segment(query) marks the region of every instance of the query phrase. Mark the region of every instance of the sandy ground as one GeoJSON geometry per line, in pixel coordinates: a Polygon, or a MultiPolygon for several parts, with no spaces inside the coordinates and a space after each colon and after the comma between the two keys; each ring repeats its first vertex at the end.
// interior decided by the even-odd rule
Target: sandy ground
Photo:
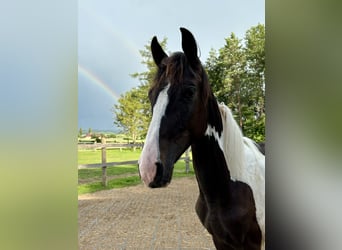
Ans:
{"type": "Polygon", "coordinates": [[[198,194],[198,188],[195,178],[182,178],[178,179],[174,179],[170,185],[166,188],[158,189],[150,189],[141,185],[125,188],[97,192],[93,194],[82,195],[78,197],[79,212],[78,216],[79,234],[79,249],[194,249],[215,249],[211,237],[200,223],[194,209],[198,194]]]}

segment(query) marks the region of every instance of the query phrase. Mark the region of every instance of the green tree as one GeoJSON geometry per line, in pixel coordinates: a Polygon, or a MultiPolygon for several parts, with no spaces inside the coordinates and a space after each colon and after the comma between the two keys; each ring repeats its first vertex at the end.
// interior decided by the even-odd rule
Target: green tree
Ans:
{"type": "MultiPolygon", "coordinates": [[[[146,136],[149,124],[152,116],[150,103],[148,99],[148,91],[154,79],[154,77],[157,71],[157,67],[154,63],[150,48],[150,42],[144,46],[144,50],[139,51],[142,57],[141,63],[145,65],[147,69],[146,71],[131,74],[132,77],[138,79],[140,83],[139,86],[127,92],[119,98],[117,105],[114,105],[115,122],[114,123],[123,129],[124,132],[131,136],[134,142],[137,138],[146,136]]],[[[165,49],[167,41],[165,37],[160,43],[163,48],[165,49]]]]}
{"type": "Polygon", "coordinates": [[[127,92],[118,99],[118,104],[114,105],[114,111],[116,119],[114,123],[123,129],[123,132],[130,136],[134,144],[140,135],[143,129],[143,122],[145,119],[143,107],[143,102],[139,88],[134,88],[127,92]]]}
{"type": "Polygon", "coordinates": [[[247,134],[253,135],[255,140],[265,140],[265,27],[261,23],[256,26],[252,27],[246,32],[245,37],[245,51],[247,62],[247,66],[246,73],[248,85],[249,93],[249,106],[254,107],[253,114],[249,119],[247,127],[246,125],[247,134]]]}
{"type": "Polygon", "coordinates": [[[223,66],[223,70],[225,73],[223,76],[223,87],[220,92],[221,96],[223,96],[225,100],[229,100],[228,105],[233,111],[236,116],[237,122],[243,129],[245,116],[242,114],[246,114],[246,100],[244,99],[246,96],[244,92],[245,90],[245,72],[246,58],[240,41],[233,32],[230,37],[226,39],[226,43],[224,47],[219,50],[220,54],[219,58],[222,62],[223,66]]]}
{"type": "Polygon", "coordinates": [[[265,90],[265,82],[264,78],[265,66],[265,58],[264,41],[265,37],[264,26],[260,24],[246,31],[244,41],[238,39],[233,32],[226,40],[225,45],[217,51],[211,50],[205,65],[212,88],[219,102],[224,102],[230,107],[239,125],[242,129],[245,135],[257,141],[265,140],[265,110],[264,106],[265,90]]]}
{"type": "Polygon", "coordinates": [[[245,70],[246,66],[246,57],[241,42],[234,33],[231,33],[230,37],[226,38],[224,47],[220,48],[217,56],[216,51],[212,50],[206,64],[208,74],[212,88],[219,102],[224,102],[230,107],[239,125],[243,128],[244,125],[245,115],[247,111],[246,102],[245,86],[246,78],[245,70]]]}
{"type": "MultiPolygon", "coordinates": [[[[153,59],[150,47],[151,41],[149,41],[147,45],[144,46],[144,50],[139,51],[142,58],[142,59],[141,63],[146,66],[147,70],[143,72],[130,74],[133,78],[137,78],[142,86],[147,87],[144,85],[150,86],[153,81],[155,75],[157,71],[157,67],[154,62],[153,59]]],[[[164,38],[160,43],[165,52],[166,50],[167,38],[164,38]]]]}
{"type": "Polygon", "coordinates": [[[82,137],[83,133],[82,128],[79,129],[78,137],[82,137]]]}

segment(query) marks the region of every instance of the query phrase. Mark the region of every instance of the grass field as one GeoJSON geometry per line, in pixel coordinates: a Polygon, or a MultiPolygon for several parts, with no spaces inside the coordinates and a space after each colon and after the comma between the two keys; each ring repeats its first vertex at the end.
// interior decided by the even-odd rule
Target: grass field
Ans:
{"type": "MultiPolygon", "coordinates": [[[[107,175],[108,183],[107,187],[104,187],[101,182],[102,174],[102,168],[78,169],[78,175],[79,182],[78,189],[78,194],[82,194],[94,192],[101,190],[108,189],[125,187],[139,184],[141,181],[139,177],[137,165],[124,165],[118,166],[107,167],[107,175]]],[[[107,162],[115,162],[137,160],[141,154],[141,150],[137,149],[136,151],[129,149],[124,149],[121,151],[118,149],[107,149],[107,162]]],[[[78,150],[78,164],[101,163],[101,150],[78,150]]],[[[190,172],[186,174],[184,160],[179,160],[175,165],[173,174],[173,178],[188,176],[194,176],[194,171],[190,162],[190,172]]]]}
{"type": "MultiPolygon", "coordinates": [[[[115,162],[126,161],[135,160],[139,159],[141,152],[140,148],[135,151],[134,151],[130,149],[122,149],[122,152],[118,149],[107,149],[106,152],[107,162],[115,162]]],[[[99,163],[101,162],[101,149],[97,149],[99,150],[79,150],[78,153],[78,164],[82,164],[99,163]]]]}

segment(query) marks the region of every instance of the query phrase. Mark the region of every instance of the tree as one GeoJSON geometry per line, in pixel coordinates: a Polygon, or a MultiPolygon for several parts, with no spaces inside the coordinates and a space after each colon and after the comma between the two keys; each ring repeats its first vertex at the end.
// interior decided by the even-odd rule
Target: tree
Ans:
{"type": "Polygon", "coordinates": [[[226,43],[224,47],[220,49],[220,59],[223,65],[223,70],[225,73],[223,80],[224,99],[229,100],[228,105],[233,111],[236,115],[237,121],[242,129],[244,125],[244,117],[243,113],[246,113],[246,100],[244,99],[246,96],[244,92],[245,90],[245,76],[244,72],[246,63],[246,58],[240,41],[233,32],[230,37],[226,39],[226,43]]]}
{"type": "Polygon", "coordinates": [[[79,129],[78,137],[82,137],[83,133],[82,128],[79,129]]]}
{"type": "Polygon", "coordinates": [[[214,49],[211,50],[205,65],[213,91],[219,102],[224,102],[230,107],[240,127],[245,135],[257,141],[264,140],[265,134],[265,110],[264,106],[265,90],[265,82],[264,78],[265,66],[265,62],[264,41],[265,37],[264,26],[259,24],[246,32],[244,42],[236,37],[235,33],[231,33],[230,37],[226,38],[224,47],[220,48],[217,53],[214,49]]]}
{"type": "Polygon", "coordinates": [[[146,120],[146,117],[144,113],[144,109],[143,104],[145,98],[142,97],[141,92],[138,88],[134,88],[127,92],[118,99],[118,104],[114,105],[114,112],[116,117],[115,124],[122,128],[125,133],[131,136],[134,144],[137,139],[141,134],[144,128],[144,120],[146,120]]]}
{"type": "MultiPolygon", "coordinates": [[[[130,74],[132,77],[138,79],[140,83],[139,86],[127,92],[119,98],[117,105],[114,105],[115,122],[114,123],[123,129],[125,133],[132,137],[133,141],[135,142],[137,138],[146,136],[149,124],[152,116],[151,111],[151,107],[148,98],[148,91],[154,79],[154,77],[157,71],[157,67],[154,62],[152,56],[150,49],[150,42],[144,46],[144,50],[139,51],[142,57],[142,64],[146,65],[148,71],[137,73],[130,74]]],[[[160,43],[165,50],[167,40],[165,37],[160,43]]]]}
{"type": "Polygon", "coordinates": [[[246,32],[245,39],[246,44],[245,51],[247,62],[247,68],[246,72],[249,85],[250,92],[251,94],[249,96],[250,106],[254,107],[254,111],[253,115],[250,120],[250,125],[245,128],[249,130],[247,133],[252,135],[257,140],[265,140],[265,27],[261,23],[256,26],[251,28],[246,32]]]}
{"type": "Polygon", "coordinates": [[[234,33],[231,33],[230,37],[226,38],[224,47],[219,49],[219,54],[212,50],[207,62],[207,69],[212,88],[219,102],[223,102],[227,104],[232,111],[237,121],[242,129],[244,125],[245,115],[247,111],[246,104],[246,90],[245,86],[246,78],[245,70],[246,66],[246,56],[242,47],[241,42],[234,33]]]}
{"type": "MultiPolygon", "coordinates": [[[[209,52],[209,56],[205,64],[208,75],[213,91],[219,102],[223,102],[228,105],[242,130],[245,135],[257,141],[261,141],[265,140],[265,34],[265,28],[263,24],[259,24],[246,31],[245,36],[241,41],[233,32],[225,41],[225,45],[217,51],[213,49],[209,52]]],[[[140,84],[138,87],[128,92],[119,99],[119,104],[114,106],[114,112],[116,115],[116,124],[123,128],[132,138],[143,137],[147,134],[148,125],[151,118],[151,109],[147,94],[156,73],[157,68],[152,58],[150,47],[150,42],[140,52],[142,59],[142,64],[146,65],[147,71],[132,74],[131,76],[139,80],[140,84]]],[[[165,38],[160,43],[166,52],[166,48],[167,39],[165,38]]]]}
{"type": "MultiPolygon", "coordinates": [[[[144,46],[144,50],[139,51],[142,57],[142,59],[141,63],[145,65],[147,67],[147,71],[143,72],[130,74],[133,78],[137,78],[142,86],[147,87],[144,85],[150,86],[153,81],[155,75],[157,71],[157,67],[154,62],[150,48],[151,41],[150,40],[148,44],[144,46]]],[[[167,38],[164,38],[160,43],[165,52],[166,50],[167,38]]]]}

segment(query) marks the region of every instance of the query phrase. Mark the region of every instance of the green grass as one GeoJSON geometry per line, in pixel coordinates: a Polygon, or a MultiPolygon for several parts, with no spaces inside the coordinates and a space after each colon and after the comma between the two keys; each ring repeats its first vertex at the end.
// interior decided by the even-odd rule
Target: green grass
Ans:
{"type": "Polygon", "coordinates": [[[93,183],[79,185],[78,188],[78,193],[79,195],[87,193],[91,193],[102,190],[106,190],[114,188],[119,188],[126,187],[139,184],[141,181],[139,176],[129,176],[131,177],[127,177],[120,179],[115,179],[108,181],[108,183],[107,187],[104,187],[101,182],[97,182],[93,183]]]}
{"type": "MultiPolygon", "coordinates": [[[[134,151],[130,149],[122,149],[122,152],[118,149],[107,149],[106,152],[106,158],[107,162],[115,162],[126,161],[135,160],[139,159],[141,153],[141,149],[136,149],[138,150],[134,151]]],[[[101,162],[101,149],[97,149],[99,150],[79,150],[78,153],[78,164],[82,164],[99,163],[101,162]]]]}
{"type": "MultiPolygon", "coordinates": [[[[138,174],[138,169],[136,165],[125,165],[123,166],[113,166],[107,168],[107,178],[109,179],[107,187],[103,186],[101,181],[102,175],[102,169],[100,168],[82,169],[78,170],[78,178],[82,181],[90,180],[90,183],[80,184],[78,186],[78,194],[90,193],[102,190],[106,190],[114,188],[121,188],[139,184],[142,183],[138,174]],[[130,175],[121,178],[120,176],[125,174],[130,175]],[[113,177],[117,177],[114,180],[113,177]]],[[[141,150],[134,151],[127,149],[121,151],[118,149],[107,149],[107,162],[116,162],[133,160],[137,160],[141,154],[141,150]]],[[[83,150],[78,152],[78,163],[81,164],[97,163],[101,162],[101,150],[83,150]]],[[[190,169],[189,173],[185,173],[185,164],[184,160],[180,160],[175,165],[173,173],[173,178],[177,178],[190,176],[194,176],[194,172],[191,162],[190,165],[190,169]]]]}
{"type": "MultiPolygon", "coordinates": [[[[133,173],[137,173],[138,175],[138,170],[136,165],[125,165],[123,166],[117,166],[107,167],[107,176],[113,176],[117,175],[133,173]]],[[[102,178],[102,169],[100,168],[91,168],[87,169],[82,169],[78,170],[78,176],[79,180],[81,180],[93,178],[102,178]]]]}

